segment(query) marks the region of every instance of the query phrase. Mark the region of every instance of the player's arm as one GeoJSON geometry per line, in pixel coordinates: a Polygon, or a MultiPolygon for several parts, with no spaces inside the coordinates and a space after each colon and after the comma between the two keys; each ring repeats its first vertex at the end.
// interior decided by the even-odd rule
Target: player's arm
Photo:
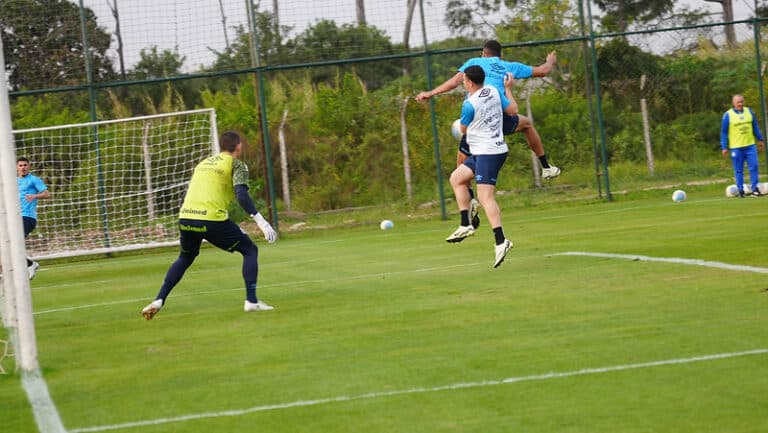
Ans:
{"type": "Polygon", "coordinates": [[[32,201],[36,199],[47,199],[51,197],[51,194],[49,190],[45,189],[45,190],[39,192],[35,194],[28,194],[26,195],[26,199],[31,202],[32,201]]]}
{"type": "Polygon", "coordinates": [[[463,77],[463,72],[457,72],[455,75],[430,91],[426,91],[420,92],[415,98],[419,103],[430,98],[433,96],[447,92],[452,90],[458,87],[462,83],[463,77]]]}
{"type": "Polygon", "coordinates": [[[257,224],[268,242],[273,243],[277,238],[277,233],[258,211],[249,194],[247,165],[236,159],[234,163],[233,172],[233,182],[235,195],[238,203],[244,211],[248,213],[257,224]]]}
{"type": "Polygon", "coordinates": [[[723,116],[721,126],[720,138],[721,150],[724,156],[728,154],[728,141],[729,119],[729,115],[727,111],[723,116]]]}
{"type": "Polygon", "coordinates": [[[760,129],[758,122],[753,110],[749,107],[752,117],[752,122],[753,132],[757,140],[758,148],[762,150],[764,147],[764,140],[762,135],[760,129]]]}
{"type": "Polygon", "coordinates": [[[553,70],[557,60],[556,52],[552,51],[547,55],[546,60],[543,64],[533,67],[532,77],[543,77],[549,74],[553,70]]]}
{"type": "Polygon", "coordinates": [[[514,75],[508,72],[505,76],[504,82],[505,94],[508,104],[504,109],[505,113],[511,116],[517,115],[519,111],[518,105],[515,99],[512,94],[512,89],[515,83],[514,75]]]}

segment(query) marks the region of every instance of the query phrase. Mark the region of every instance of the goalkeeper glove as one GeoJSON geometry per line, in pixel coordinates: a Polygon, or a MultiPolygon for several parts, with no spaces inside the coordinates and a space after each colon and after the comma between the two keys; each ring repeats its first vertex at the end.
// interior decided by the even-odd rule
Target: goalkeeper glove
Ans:
{"type": "Polygon", "coordinates": [[[251,215],[252,219],[255,221],[259,228],[262,232],[266,240],[270,243],[274,243],[277,239],[277,233],[272,227],[269,223],[260,213],[255,213],[257,214],[251,215]]]}

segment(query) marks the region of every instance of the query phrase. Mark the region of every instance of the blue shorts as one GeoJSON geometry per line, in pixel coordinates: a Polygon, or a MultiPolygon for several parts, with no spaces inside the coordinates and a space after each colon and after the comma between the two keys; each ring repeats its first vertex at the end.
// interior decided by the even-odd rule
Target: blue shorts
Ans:
{"type": "Polygon", "coordinates": [[[230,252],[239,251],[245,251],[250,247],[255,245],[248,235],[241,230],[240,227],[230,220],[222,221],[209,221],[186,219],[179,219],[180,242],[181,252],[196,256],[199,252],[203,238],[220,249],[230,252]]]}
{"type": "Polygon", "coordinates": [[[498,175],[509,153],[501,153],[503,154],[485,155],[473,155],[468,157],[463,164],[471,169],[475,176],[475,180],[477,184],[483,184],[496,185],[498,175]]]}
{"type": "MultiPolygon", "coordinates": [[[[510,135],[514,133],[517,128],[519,124],[519,116],[517,115],[511,116],[503,112],[503,124],[502,128],[503,135],[510,135]]],[[[459,152],[460,152],[469,157],[471,154],[466,138],[466,134],[463,134],[459,144],[459,152]]]]}

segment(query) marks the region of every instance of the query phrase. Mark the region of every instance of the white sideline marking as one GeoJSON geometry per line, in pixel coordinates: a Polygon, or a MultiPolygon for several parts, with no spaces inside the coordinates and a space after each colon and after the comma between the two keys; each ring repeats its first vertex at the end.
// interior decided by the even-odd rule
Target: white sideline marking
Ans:
{"type": "Polygon", "coordinates": [[[543,374],[508,378],[498,380],[458,383],[428,388],[417,388],[369,393],[350,396],[342,396],[310,400],[305,400],[252,407],[244,409],[183,415],[181,416],[98,426],[70,429],[69,433],[86,433],[172,423],[208,418],[240,416],[251,413],[310,406],[339,402],[344,402],[393,396],[426,393],[492,386],[529,381],[554,379],[585,375],[589,375],[645,368],[716,360],[754,355],[768,354],[767,348],[746,351],[716,354],[632,364],[593,368],[589,368],[566,372],[552,372],[543,374]]]}
{"type": "Polygon", "coordinates": [[[27,395],[30,405],[33,410],[34,418],[40,432],[51,433],[67,433],[60,418],[57,409],[50,396],[47,385],[39,370],[34,371],[22,371],[21,379],[23,388],[27,395]]]}
{"type": "Polygon", "coordinates": [[[639,255],[616,254],[604,253],[576,252],[565,252],[561,253],[550,254],[553,256],[561,255],[578,256],[586,256],[612,258],[626,259],[631,260],[663,262],[693,265],[723,269],[768,274],[768,268],[757,267],[742,265],[737,265],[720,262],[700,260],[698,259],[672,258],[654,257],[639,255]]]}

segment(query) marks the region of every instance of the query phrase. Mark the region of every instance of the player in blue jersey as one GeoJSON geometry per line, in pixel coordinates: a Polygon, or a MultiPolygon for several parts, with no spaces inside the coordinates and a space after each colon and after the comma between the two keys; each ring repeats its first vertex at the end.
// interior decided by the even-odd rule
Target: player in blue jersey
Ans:
{"type": "Polygon", "coordinates": [[[470,221],[470,200],[469,187],[473,179],[477,184],[479,200],[485,211],[495,239],[495,255],[493,267],[498,267],[503,261],[507,253],[512,247],[512,242],[505,237],[502,226],[500,209],[495,199],[495,187],[499,173],[508,155],[508,148],[503,135],[503,115],[515,116],[519,108],[510,91],[514,83],[514,78],[510,72],[504,81],[505,97],[493,86],[484,83],[486,76],[483,68],[477,65],[470,65],[463,71],[463,83],[469,94],[462,106],[461,119],[461,129],[467,138],[470,154],[451,174],[450,181],[459,208],[461,221],[459,226],[445,241],[452,243],[460,242],[465,238],[474,234],[475,230],[470,221]]]}
{"type": "MultiPolygon", "coordinates": [[[[486,84],[494,86],[504,97],[504,90],[503,79],[507,73],[512,73],[516,80],[535,77],[543,77],[550,73],[557,61],[556,52],[548,53],[545,63],[538,66],[531,66],[516,62],[510,62],[501,59],[501,44],[493,39],[484,43],[481,57],[472,58],[459,68],[457,74],[430,91],[421,92],[416,96],[416,100],[421,102],[433,96],[453,90],[461,84],[463,79],[463,73],[467,67],[474,65],[481,66],[486,74],[486,84]]],[[[505,136],[517,132],[525,134],[528,145],[538,158],[543,168],[542,175],[545,179],[551,179],[560,175],[560,169],[548,163],[541,139],[530,118],[518,114],[514,116],[505,115],[503,130],[505,136]]],[[[466,144],[466,137],[462,137],[460,145],[458,159],[460,164],[468,154],[468,148],[466,144]]]]}
{"type": "MultiPolygon", "coordinates": [[[[30,162],[28,158],[20,156],[17,160],[17,183],[21,207],[21,213],[23,221],[24,237],[28,238],[29,234],[37,227],[37,208],[38,200],[50,198],[51,194],[46,185],[40,178],[34,175],[30,174],[30,162]]],[[[39,263],[34,261],[27,257],[28,275],[30,280],[34,278],[39,267],[39,263]]]]}

